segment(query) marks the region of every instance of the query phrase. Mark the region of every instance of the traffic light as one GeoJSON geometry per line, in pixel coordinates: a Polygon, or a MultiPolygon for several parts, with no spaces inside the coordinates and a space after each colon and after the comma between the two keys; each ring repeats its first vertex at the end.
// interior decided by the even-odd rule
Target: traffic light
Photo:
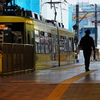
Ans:
{"type": "Polygon", "coordinates": [[[76,43],[78,43],[78,36],[76,34],[74,38],[74,43],[78,44],[76,43]]]}
{"type": "Polygon", "coordinates": [[[77,43],[79,41],[76,39],[74,39],[74,43],[77,43]]]}
{"type": "Polygon", "coordinates": [[[78,25],[75,24],[73,27],[74,30],[77,30],[78,29],[78,25]]]}

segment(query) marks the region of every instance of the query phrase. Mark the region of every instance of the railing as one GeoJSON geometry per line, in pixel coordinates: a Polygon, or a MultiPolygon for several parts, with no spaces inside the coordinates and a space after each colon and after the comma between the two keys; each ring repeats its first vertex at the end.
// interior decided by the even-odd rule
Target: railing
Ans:
{"type": "Polygon", "coordinates": [[[0,46],[0,73],[2,76],[6,74],[6,75],[11,74],[12,74],[20,72],[24,72],[28,70],[34,71],[33,70],[35,69],[34,56],[34,47],[33,45],[21,44],[17,44],[5,43],[1,43],[0,46]]]}

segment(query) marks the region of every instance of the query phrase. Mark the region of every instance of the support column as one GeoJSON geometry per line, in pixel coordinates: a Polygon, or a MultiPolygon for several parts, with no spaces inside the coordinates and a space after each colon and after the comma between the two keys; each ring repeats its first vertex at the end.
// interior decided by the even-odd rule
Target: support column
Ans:
{"type": "Polygon", "coordinates": [[[95,4],[95,47],[97,47],[97,4],[95,4]]]}

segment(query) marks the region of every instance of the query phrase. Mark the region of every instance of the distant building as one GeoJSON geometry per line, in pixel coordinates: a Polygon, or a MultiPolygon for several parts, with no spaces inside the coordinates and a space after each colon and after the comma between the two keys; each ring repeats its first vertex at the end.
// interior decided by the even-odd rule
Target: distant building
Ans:
{"type": "Polygon", "coordinates": [[[24,8],[26,10],[30,10],[36,12],[40,14],[40,0],[12,0],[12,3],[15,4],[16,4],[22,8],[24,8]]]}
{"type": "MultiPolygon", "coordinates": [[[[81,18],[87,13],[85,12],[89,12],[79,24],[81,26],[79,27],[84,26],[89,26],[87,25],[92,26],[93,26],[95,21],[95,4],[89,4],[89,2],[80,2],[76,4],[80,5],[79,6],[79,20],[83,19],[81,18]]],[[[75,13],[76,9],[76,5],[73,5],[73,26],[76,22],[76,11],[75,13]]],[[[100,18],[99,15],[100,17],[100,12],[97,12],[97,16],[98,24],[98,26],[100,22],[100,18]]],[[[97,11],[100,11],[100,4],[98,4],[97,7],[97,11]]]]}
{"type": "Polygon", "coordinates": [[[72,14],[73,8],[72,10],[72,5],[70,6],[68,6],[68,28],[71,32],[73,30],[72,27],[73,26],[72,23],[72,14]]]}

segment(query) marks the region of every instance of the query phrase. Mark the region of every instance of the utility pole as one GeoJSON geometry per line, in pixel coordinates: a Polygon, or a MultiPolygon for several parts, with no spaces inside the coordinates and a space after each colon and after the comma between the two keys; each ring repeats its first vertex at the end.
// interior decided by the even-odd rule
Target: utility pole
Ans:
{"type": "Polygon", "coordinates": [[[77,3],[76,8],[76,19],[77,29],[75,31],[77,32],[75,32],[78,37],[79,37],[79,5],[77,3]]]}
{"type": "Polygon", "coordinates": [[[78,50],[77,46],[79,37],[79,5],[77,3],[76,8],[76,23],[73,27],[75,30],[74,42],[76,47],[75,56],[75,63],[78,63],[79,62],[78,57],[78,50]]]}
{"type": "MultiPolygon", "coordinates": [[[[77,42],[74,42],[77,48],[79,34],[79,5],[76,5],[76,23],[73,27],[73,28],[75,31],[75,37],[74,38],[76,39],[77,38],[77,42]]],[[[75,40],[75,41],[76,41],[76,40],[75,40]]]]}
{"type": "Polygon", "coordinates": [[[95,47],[97,47],[97,4],[95,4],[95,47]]]}
{"type": "MultiPolygon", "coordinates": [[[[75,31],[75,37],[79,38],[77,37],[79,37],[79,21],[80,23],[79,18],[79,5],[77,3],[76,8],[76,23],[73,27],[73,28],[75,31]]],[[[75,44],[77,47],[78,39],[76,43],[75,41],[75,44]]]]}

